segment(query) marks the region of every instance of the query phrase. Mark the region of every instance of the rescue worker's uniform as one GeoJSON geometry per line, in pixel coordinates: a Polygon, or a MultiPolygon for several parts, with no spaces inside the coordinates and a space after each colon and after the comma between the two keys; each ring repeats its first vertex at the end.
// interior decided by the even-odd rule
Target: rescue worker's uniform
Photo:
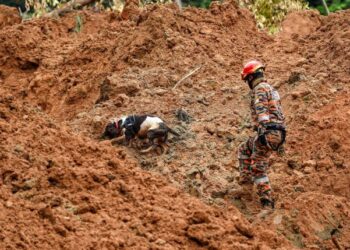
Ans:
{"type": "Polygon", "coordinates": [[[279,150],[285,140],[286,133],[284,121],[284,116],[282,112],[280,98],[278,92],[270,85],[266,81],[263,77],[259,77],[252,80],[249,84],[251,88],[251,115],[254,128],[258,133],[239,146],[238,154],[240,177],[240,185],[251,185],[255,183],[257,187],[257,192],[263,206],[268,205],[274,206],[270,182],[267,174],[268,160],[273,151],[279,150]]]}

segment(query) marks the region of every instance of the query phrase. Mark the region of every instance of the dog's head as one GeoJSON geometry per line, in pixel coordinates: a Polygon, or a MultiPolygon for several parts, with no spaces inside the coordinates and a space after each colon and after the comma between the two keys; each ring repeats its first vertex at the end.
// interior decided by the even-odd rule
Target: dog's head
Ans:
{"type": "Polygon", "coordinates": [[[118,122],[114,121],[110,122],[106,125],[105,130],[101,137],[103,139],[112,139],[118,137],[122,135],[123,129],[122,124],[123,126],[123,120],[121,119],[117,121],[118,122]]]}

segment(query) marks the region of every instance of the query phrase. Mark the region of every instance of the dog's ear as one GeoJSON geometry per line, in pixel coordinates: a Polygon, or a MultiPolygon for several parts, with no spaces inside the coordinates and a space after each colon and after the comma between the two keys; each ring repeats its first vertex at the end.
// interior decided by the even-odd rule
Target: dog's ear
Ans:
{"type": "Polygon", "coordinates": [[[122,129],[123,121],[121,118],[119,121],[118,119],[117,126],[120,130],[122,129]]]}

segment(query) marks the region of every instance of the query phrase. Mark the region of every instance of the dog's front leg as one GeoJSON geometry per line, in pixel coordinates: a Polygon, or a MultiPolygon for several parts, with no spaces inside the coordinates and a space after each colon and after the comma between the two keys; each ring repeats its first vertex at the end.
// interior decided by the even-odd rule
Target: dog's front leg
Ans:
{"type": "Polygon", "coordinates": [[[130,139],[128,143],[128,147],[130,147],[134,148],[135,142],[135,138],[131,138],[133,139],[130,139]]]}
{"type": "Polygon", "coordinates": [[[160,146],[162,149],[162,155],[166,154],[167,152],[168,154],[169,147],[170,146],[165,143],[161,143],[160,146]]]}
{"type": "Polygon", "coordinates": [[[142,150],[141,149],[141,153],[145,153],[150,152],[150,151],[155,149],[157,146],[158,145],[154,144],[152,145],[146,149],[142,150]]]}
{"type": "Polygon", "coordinates": [[[124,136],[122,134],[122,136],[112,139],[111,142],[112,146],[114,144],[117,144],[124,140],[124,136]]]}

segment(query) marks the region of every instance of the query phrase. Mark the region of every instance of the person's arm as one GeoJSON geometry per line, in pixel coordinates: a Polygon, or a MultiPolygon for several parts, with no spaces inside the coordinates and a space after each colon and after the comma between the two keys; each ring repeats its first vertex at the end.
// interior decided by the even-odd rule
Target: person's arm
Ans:
{"type": "Polygon", "coordinates": [[[268,98],[269,93],[269,89],[264,86],[257,86],[255,90],[254,91],[254,108],[257,116],[258,124],[258,131],[259,141],[264,145],[266,145],[266,139],[264,133],[265,135],[266,129],[266,124],[270,121],[269,110],[269,96],[268,98]]]}
{"type": "Polygon", "coordinates": [[[268,96],[269,92],[269,89],[264,86],[257,86],[255,90],[254,91],[254,107],[257,118],[259,125],[259,127],[265,127],[266,123],[270,122],[269,107],[269,100],[268,96]]]}

